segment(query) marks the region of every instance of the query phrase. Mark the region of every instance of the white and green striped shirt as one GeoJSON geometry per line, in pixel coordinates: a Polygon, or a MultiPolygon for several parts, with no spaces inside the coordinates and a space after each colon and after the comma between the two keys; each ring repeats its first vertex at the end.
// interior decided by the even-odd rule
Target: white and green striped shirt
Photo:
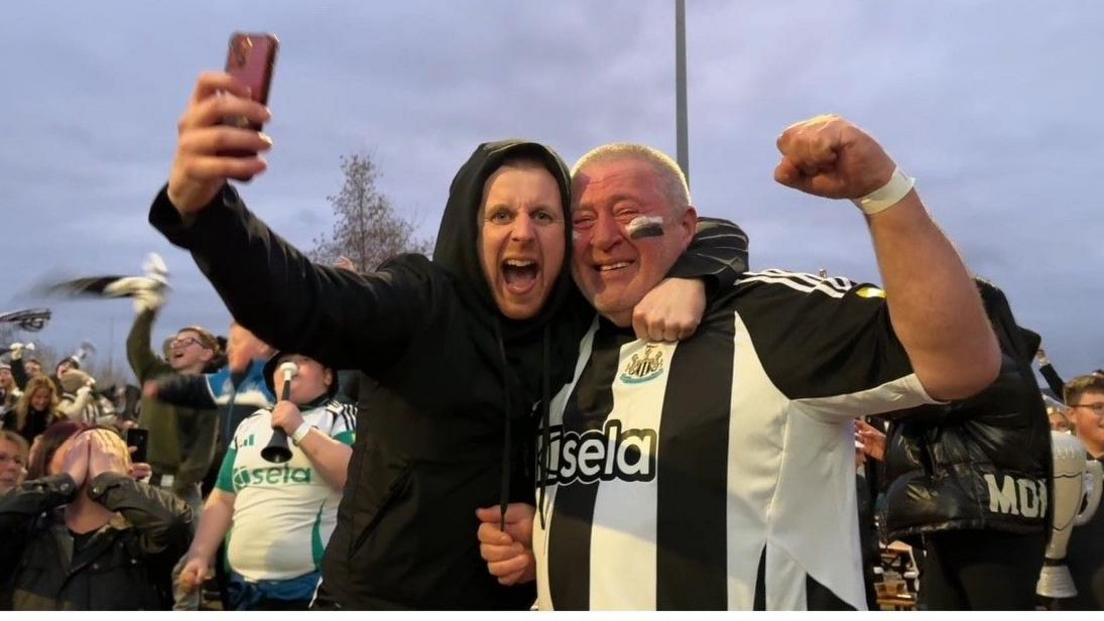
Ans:
{"type": "MultiPolygon", "coordinates": [[[[302,450],[288,441],[293,456],[287,463],[275,464],[264,460],[260,454],[273,434],[270,410],[261,409],[240,423],[221,466],[217,486],[222,491],[235,494],[233,524],[228,536],[227,551],[230,567],[249,580],[277,580],[293,578],[318,570],[326,544],[335,527],[341,494],[329,486],[302,450]]],[[[332,399],[302,413],[303,419],[321,432],[349,446],[353,443],[356,426],[356,406],[332,399]]]]}

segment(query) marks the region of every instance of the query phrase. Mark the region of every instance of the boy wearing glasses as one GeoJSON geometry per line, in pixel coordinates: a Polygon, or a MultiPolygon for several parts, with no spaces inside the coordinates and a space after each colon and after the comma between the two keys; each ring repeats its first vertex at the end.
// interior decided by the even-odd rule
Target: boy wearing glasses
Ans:
{"type": "MultiPolygon", "coordinates": [[[[154,471],[149,484],[169,490],[189,504],[197,516],[202,506],[200,485],[214,457],[217,414],[213,408],[204,410],[174,406],[143,395],[139,426],[149,431],[147,459],[154,471]]],[[[160,295],[152,293],[134,299],[137,315],[127,340],[128,361],[140,384],[164,375],[173,373],[199,375],[219,354],[218,341],[212,333],[198,325],[181,328],[170,342],[167,360],[158,356],[151,347],[152,325],[164,300],[160,295]]]]}
{"type": "MultiPolygon", "coordinates": [[[[1057,600],[1055,608],[1063,610],[1104,610],[1104,512],[1098,509],[1096,513],[1086,524],[1074,528],[1070,538],[1066,561],[1078,592],[1074,598],[1057,600]]],[[[1104,374],[1093,373],[1074,378],[1065,384],[1063,392],[1064,399],[1068,407],[1074,433],[1081,441],[1087,452],[1087,458],[1104,461],[1104,374]]]]}

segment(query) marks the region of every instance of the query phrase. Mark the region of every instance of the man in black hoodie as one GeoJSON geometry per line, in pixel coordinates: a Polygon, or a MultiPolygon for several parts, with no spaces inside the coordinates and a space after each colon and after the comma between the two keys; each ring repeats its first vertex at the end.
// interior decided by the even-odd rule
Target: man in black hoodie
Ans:
{"type": "MultiPolygon", "coordinates": [[[[534,142],[506,141],[481,145],[453,179],[432,262],[419,254],[395,257],[368,275],[313,264],[249,212],[225,179],[247,178],[264,171],[261,157],[222,157],[219,150],[264,151],[272,142],[256,131],[215,125],[223,117],[242,116],[258,123],[268,120],[268,110],[244,97],[245,89],[225,73],[202,75],[180,126],[179,145],[170,180],[151,207],[150,222],[175,244],[189,250],[237,320],[277,348],[298,351],[335,368],[362,370],[378,383],[362,397],[362,411],[337,526],[327,548],[316,606],[348,608],[516,609],[529,607],[534,597],[533,587],[506,587],[486,572],[475,537],[477,507],[533,499],[533,414],[571,375],[578,341],[593,313],[574,288],[564,267],[570,241],[569,175],[558,155],[534,142]]],[[[671,272],[675,276],[713,276],[734,279],[746,260],[746,239],[738,232],[711,244],[712,252],[693,252],[671,272]]],[[[682,336],[695,328],[703,302],[700,281],[671,283],[691,304],[693,320],[669,326],[664,318],[640,321],[648,334],[682,336]]]]}

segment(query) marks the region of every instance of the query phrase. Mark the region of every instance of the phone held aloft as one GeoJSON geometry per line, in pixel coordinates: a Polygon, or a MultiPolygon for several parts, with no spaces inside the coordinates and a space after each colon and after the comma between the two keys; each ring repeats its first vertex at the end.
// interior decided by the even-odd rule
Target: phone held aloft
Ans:
{"type": "MultiPolygon", "coordinates": [[[[250,88],[252,99],[262,104],[267,104],[270,86],[279,43],[275,35],[268,33],[242,33],[238,32],[231,35],[225,71],[250,88]]],[[[263,126],[259,123],[254,123],[243,117],[236,116],[223,119],[223,124],[260,131],[263,126]]],[[[227,151],[219,154],[234,157],[252,157],[255,152],[227,151]]]]}

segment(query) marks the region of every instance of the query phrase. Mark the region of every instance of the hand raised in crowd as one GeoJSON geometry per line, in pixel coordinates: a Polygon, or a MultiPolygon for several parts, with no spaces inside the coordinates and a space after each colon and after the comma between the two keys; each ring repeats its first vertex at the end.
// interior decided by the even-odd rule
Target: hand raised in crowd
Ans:
{"type": "Polygon", "coordinates": [[[700,322],[706,303],[704,282],[699,279],[666,278],[643,297],[633,309],[632,322],[636,336],[643,340],[657,342],[674,342],[688,338],[694,333],[700,322]]]}
{"type": "MultiPolygon", "coordinates": [[[[142,462],[132,462],[129,473],[130,477],[138,481],[142,481],[147,479],[153,474],[152,467],[150,464],[142,462]]],[[[132,454],[138,450],[138,446],[128,446],[128,452],[132,454]]]]}
{"type": "Polygon", "coordinates": [[[890,181],[896,164],[872,137],[852,123],[837,115],[821,115],[789,126],[778,138],[777,147],[783,157],[773,173],[777,182],[813,195],[834,199],[863,197],[880,188],[890,181]]]}
{"type": "Polygon", "coordinates": [[[11,360],[19,360],[23,357],[24,351],[34,351],[36,346],[32,343],[23,344],[23,343],[16,342],[9,345],[10,357],[11,360]]]}
{"type": "Polygon", "coordinates": [[[91,446],[89,435],[86,431],[69,439],[58,448],[57,452],[65,452],[62,461],[62,471],[70,476],[79,490],[89,478],[89,466],[91,446]]]}
{"type": "Polygon", "coordinates": [[[304,420],[298,407],[293,403],[289,401],[279,401],[273,409],[272,414],[272,429],[280,428],[284,430],[287,435],[292,435],[302,424],[304,420]]]}
{"type": "Polygon", "coordinates": [[[502,515],[499,506],[477,509],[476,513],[481,523],[477,532],[481,556],[487,563],[489,573],[497,577],[499,583],[507,586],[532,581],[536,576],[536,564],[532,549],[532,526],[535,513],[535,506],[524,503],[512,503],[507,506],[505,517],[505,531],[501,530],[502,515]]]}
{"type": "Polygon", "coordinates": [[[866,455],[878,461],[884,461],[885,457],[885,451],[886,437],[884,433],[860,419],[855,419],[855,438],[862,446],[862,452],[866,455]]]}
{"type": "Polygon", "coordinates": [[[356,266],[351,259],[343,255],[337,258],[334,262],[334,267],[355,273],[358,273],[356,266]]]}
{"type": "Polygon", "coordinates": [[[265,135],[252,129],[220,125],[225,117],[241,117],[257,123],[263,123],[271,117],[266,106],[249,99],[250,89],[228,74],[221,72],[204,72],[199,78],[184,113],[178,123],[178,142],[168,184],[168,197],[183,217],[195,215],[214,198],[227,179],[245,180],[266,170],[266,162],[260,154],[271,147],[273,141],[265,135]],[[244,157],[234,157],[219,153],[232,150],[258,153],[244,157]]]}

